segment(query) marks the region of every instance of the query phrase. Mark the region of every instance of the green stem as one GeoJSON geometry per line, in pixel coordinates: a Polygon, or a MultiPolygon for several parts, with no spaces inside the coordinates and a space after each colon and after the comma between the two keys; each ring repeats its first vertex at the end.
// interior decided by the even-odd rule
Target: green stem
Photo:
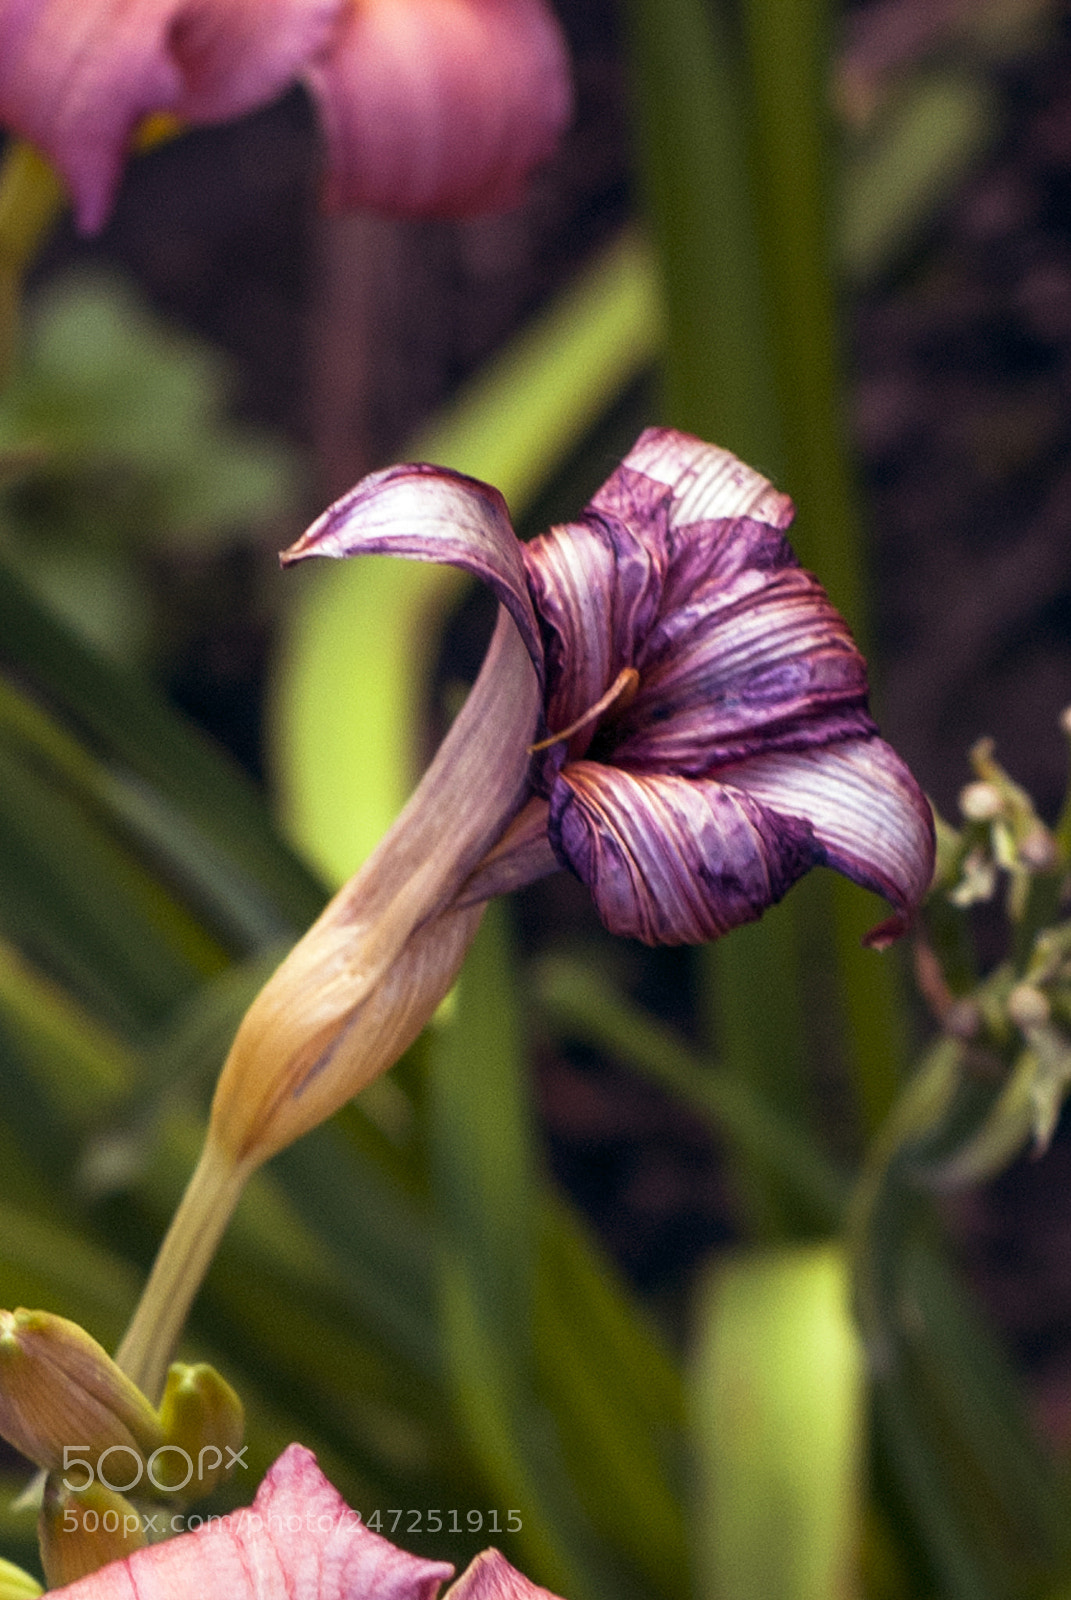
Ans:
{"type": "Polygon", "coordinates": [[[170,1362],[189,1311],[236,1206],[250,1172],[248,1166],[237,1166],[208,1140],[162,1244],[133,1319],[116,1353],[116,1362],[155,1404],[159,1401],[170,1362]]]}

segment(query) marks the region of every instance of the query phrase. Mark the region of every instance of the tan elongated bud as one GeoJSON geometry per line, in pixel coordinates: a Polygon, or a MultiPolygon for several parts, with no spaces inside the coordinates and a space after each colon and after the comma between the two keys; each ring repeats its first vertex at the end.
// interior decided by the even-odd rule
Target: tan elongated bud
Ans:
{"type": "Polygon", "coordinates": [[[142,1517],[131,1503],[119,1493],[94,1480],[83,1490],[73,1490],[66,1487],[59,1474],[49,1474],[37,1526],[42,1563],[50,1590],[64,1586],[93,1573],[111,1562],[124,1559],[146,1543],[142,1517]]]}
{"type": "Polygon", "coordinates": [[[478,680],[410,802],[364,866],[338,894],[258,995],[244,1018],[218,1084],[212,1110],[210,1139],[238,1165],[258,1164],[324,1120],[395,1061],[424,1026],[451,985],[480,919],[479,905],[457,910],[451,903],[464,882],[504,830],[525,797],[529,742],[539,714],[540,693],[532,663],[513,622],[502,612],[478,680]]]}
{"type": "Polygon", "coordinates": [[[7,1560],[0,1558],[0,1600],[34,1600],[43,1593],[41,1586],[31,1575],[7,1560]]]}
{"type": "Polygon", "coordinates": [[[14,1312],[0,1311],[0,1433],[39,1467],[65,1469],[73,1454],[89,1462],[92,1471],[105,1451],[122,1453],[129,1464],[138,1461],[164,1441],[159,1418],[146,1398],[92,1337],[76,1324],[47,1312],[19,1309],[14,1312]]]}
{"type": "Polygon", "coordinates": [[[257,1166],[323,1121],[394,1063],[421,1031],[452,984],[482,916],[482,903],[461,902],[464,887],[528,798],[529,749],[541,710],[541,689],[527,649],[511,618],[500,608],[498,623],[477,681],[412,798],[386,837],[275,972],[246,1013],[217,1085],[204,1152],[169,1231],[117,1360],[153,1399],[158,1395],[186,1314],[248,1176],[257,1166]]]}
{"type": "Polygon", "coordinates": [[[166,1442],[155,1454],[153,1476],[154,1486],[172,1490],[187,1502],[205,1497],[230,1475],[240,1457],[244,1430],[244,1410],[237,1394],[215,1369],[206,1364],[189,1365],[175,1362],[170,1368],[159,1412],[166,1442]]]}

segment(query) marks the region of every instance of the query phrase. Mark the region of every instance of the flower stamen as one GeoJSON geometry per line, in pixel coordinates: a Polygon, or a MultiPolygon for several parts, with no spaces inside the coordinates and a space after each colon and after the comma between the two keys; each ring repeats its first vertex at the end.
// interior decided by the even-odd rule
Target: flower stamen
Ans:
{"type": "Polygon", "coordinates": [[[574,722],[564,729],[529,747],[529,754],[537,753],[571,737],[612,707],[622,711],[633,702],[639,686],[640,676],[635,667],[624,667],[608,690],[574,722]]]}

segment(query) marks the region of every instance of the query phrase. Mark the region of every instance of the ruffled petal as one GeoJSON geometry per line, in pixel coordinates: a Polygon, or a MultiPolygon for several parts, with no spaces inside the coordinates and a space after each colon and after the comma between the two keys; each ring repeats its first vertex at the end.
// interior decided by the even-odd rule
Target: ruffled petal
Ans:
{"type": "Polygon", "coordinates": [[[177,1597],[226,1595],[229,1600],[405,1600],[433,1600],[441,1583],[452,1577],[453,1567],[409,1555],[365,1527],[319,1470],[312,1452],[291,1444],[265,1476],[252,1507],[208,1520],[197,1530],[145,1548],[55,1592],[76,1600],[173,1600],[177,1597]]]}
{"type": "Polygon", "coordinates": [[[551,795],[548,833],[560,858],[588,885],[602,920],[612,933],[638,938],[648,944],[701,943],[754,919],[779,899],[819,856],[809,823],[777,816],[750,795],[709,780],[690,780],[671,775],[639,776],[588,760],[565,766],[551,795]]]}
{"type": "Polygon", "coordinates": [[[47,152],[72,191],[79,226],[88,233],[100,227],[108,214],[132,130],[147,113],[166,110],[192,121],[214,121],[234,116],[273,98],[331,38],[346,0],[227,0],[213,5],[187,0],[0,0],[0,121],[47,152]]]}
{"type": "MultiPolygon", "coordinates": [[[[633,770],[709,774],[730,762],[777,749],[799,749],[876,731],[866,709],[868,684],[865,663],[845,624],[813,576],[792,565],[775,572],[744,566],[727,582],[714,575],[697,582],[685,602],[672,609],[668,604],[634,660],[640,675],[639,691],[614,728],[614,760],[633,770]]],[[[752,523],[733,524],[743,545],[752,523]]],[[[717,536],[725,524],[710,530],[717,536]]]]}
{"type": "MultiPolygon", "coordinates": [[[[530,587],[543,628],[547,655],[547,726],[552,732],[568,727],[604,694],[622,668],[633,664],[638,642],[652,626],[660,602],[664,564],[661,548],[642,521],[636,526],[622,519],[586,517],[582,522],[554,528],[521,547],[530,587]]],[[[555,773],[566,755],[580,757],[590,743],[596,729],[591,725],[551,756],[551,768],[555,773]]]]}
{"type": "Polygon", "coordinates": [[[449,1591],[446,1600],[556,1600],[552,1593],[534,1584],[515,1568],[495,1549],[488,1549],[478,1555],[449,1591]]]}
{"type": "Polygon", "coordinates": [[[901,935],[930,887],[934,866],[934,826],[931,808],[905,764],[888,744],[876,736],[794,754],[769,754],[723,770],[719,778],[786,818],[806,820],[819,844],[819,860],[888,899],[898,914],[868,934],[866,942],[879,949],[901,935]]]}
{"type": "Polygon", "coordinates": [[[631,474],[639,474],[670,491],[667,525],[671,530],[699,522],[746,517],[781,531],[789,525],[795,512],[790,499],[773,488],[766,478],[727,451],[671,428],[646,429],[620,466],[591,502],[593,511],[614,510],[631,474]]]}
{"type": "Polygon", "coordinates": [[[418,464],[393,467],[368,476],[326,510],[281,558],[284,565],[312,556],[344,557],[379,553],[457,566],[486,582],[513,617],[542,681],[544,663],[542,643],[525,576],[520,545],[511,526],[505,502],[498,490],[461,474],[434,466],[418,464]]]}
{"type": "Polygon", "coordinates": [[[459,216],[504,208],[519,201],[524,180],[535,165],[551,153],[571,114],[571,90],[565,43],[551,11],[539,0],[364,0],[353,6],[334,50],[310,67],[307,79],[320,107],[329,149],[328,203],[334,206],[368,206],[391,214],[459,216]]]}

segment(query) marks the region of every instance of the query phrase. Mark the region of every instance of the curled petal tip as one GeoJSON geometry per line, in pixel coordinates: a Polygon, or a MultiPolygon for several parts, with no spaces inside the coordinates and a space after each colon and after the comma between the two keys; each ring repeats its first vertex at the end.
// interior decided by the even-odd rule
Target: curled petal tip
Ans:
{"type": "Polygon", "coordinates": [[[863,942],[880,950],[905,933],[931,885],[935,856],[935,831],[931,807],[905,764],[885,741],[876,737],[847,739],[820,749],[760,756],[727,769],[722,775],[726,782],[744,789],[779,814],[807,819],[820,846],[820,861],[888,899],[896,914],[873,930],[863,942]]]}
{"type": "Polygon", "coordinates": [[[284,566],[312,556],[345,557],[366,554],[384,554],[456,566],[486,582],[513,617],[538,674],[543,673],[543,647],[526,580],[521,550],[502,495],[494,487],[448,469],[422,463],[397,466],[369,475],[336,502],[280,557],[284,566]]]}
{"type": "Polygon", "coordinates": [[[497,1549],[491,1548],[480,1553],[451,1588],[447,1600],[556,1600],[552,1593],[534,1584],[508,1562],[497,1549]]]}

